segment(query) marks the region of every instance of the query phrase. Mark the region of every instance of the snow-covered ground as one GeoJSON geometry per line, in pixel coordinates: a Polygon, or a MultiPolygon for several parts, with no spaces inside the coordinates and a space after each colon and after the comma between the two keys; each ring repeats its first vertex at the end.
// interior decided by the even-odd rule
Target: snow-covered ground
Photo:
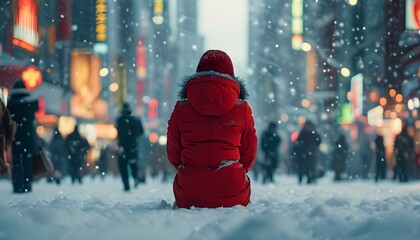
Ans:
{"type": "Polygon", "coordinates": [[[136,239],[277,239],[397,239],[420,239],[420,181],[403,184],[387,181],[376,184],[372,181],[358,181],[333,183],[330,176],[323,178],[314,185],[298,185],[295,177],[277,176],[275,185],[262,185],[253,181],[251,203],[248,207],[240,207],[212,209],[172,209],[173,198],[171,183],[163,183],[153,180],[128,193],[122,191],[122,185],[119,178],[109,177],[104,180],[85,178],[83,185],[71,185],[68,179],[60,186],[48,184],[43,180],[34,184],[32,194],[13,194],[10,182],[4,179],[0,181],[0,239],[12,240],[17,239],[45,240],[74,239],[78,240],[109,239],[125,240],[136,239]]]}

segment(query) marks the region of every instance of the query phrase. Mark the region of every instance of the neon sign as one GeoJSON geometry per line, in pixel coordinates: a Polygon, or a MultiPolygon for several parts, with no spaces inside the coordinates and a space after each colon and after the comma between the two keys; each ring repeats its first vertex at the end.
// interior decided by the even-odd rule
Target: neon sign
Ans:
{"type": "Polygon", "coordinates": [[[96,38],[97,42],[106,42],[107,38],[107,9],[106,0],[97,0],[96,3],[96,38]]]}
{"type": "Polygon", "coordinates": [[[27,50],[31,52],[35,52],[37,47],[39,43],[38,24],[38,18],[37,13],[38,7],[34,0],[17,0],[14,10],[14,29],[12,43],[13,44],[27,50]]]}

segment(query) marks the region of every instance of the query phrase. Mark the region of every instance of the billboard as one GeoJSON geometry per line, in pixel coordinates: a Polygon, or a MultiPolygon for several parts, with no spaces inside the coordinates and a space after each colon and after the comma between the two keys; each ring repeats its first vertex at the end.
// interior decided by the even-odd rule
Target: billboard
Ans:
{"type": "Polygon", "coordinates": [[[107,105],[105,101],[100,98],[102,87],[99,73],[100,67],[100,58],[92,53],[80,50],[73,50],[71,54],[71,70],[70,74],[71,88],[73,92],[73,95],[70,100],[70,112],[72,116],[87,119],[100,119],[105,117],[107,113],[107,105]]]}

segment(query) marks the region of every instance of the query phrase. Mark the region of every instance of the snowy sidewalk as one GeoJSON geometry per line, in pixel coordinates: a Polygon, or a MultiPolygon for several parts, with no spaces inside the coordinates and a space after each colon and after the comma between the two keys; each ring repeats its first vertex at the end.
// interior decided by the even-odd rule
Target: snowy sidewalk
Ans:
{"type": "Polygon", "coordinates": [[[297,185],[296,177],[277,176],[276,185],[261,185],[253,181],[251,203],[248,207],[240,207],[213,209],[172,209],[173,197],[171,183],[162,183],[152,180],[129,193],[124,192],[119,178],[108,177],[103,181],[86,177],[83,185],[71,185],[67,178],[62,185],[48,184],[43,180],[34,184],[32,194],[12,194],[11,183],[3,178],[0,182],[0,239],[11,240],[19,239],[44,240],[69,239],[86,240],[99,239],[103,240],[157,239],[294,239],[420,239],[420,181],[404,184],[388,181],[377,184],[372,181],[358,181],[333,183],[330,178],[321,179],[316,185],[297,185]]]}

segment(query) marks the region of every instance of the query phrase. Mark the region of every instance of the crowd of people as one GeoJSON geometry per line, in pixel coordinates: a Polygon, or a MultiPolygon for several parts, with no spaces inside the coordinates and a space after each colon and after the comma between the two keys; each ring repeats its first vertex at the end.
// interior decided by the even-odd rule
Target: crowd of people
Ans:
{"type": "MultiPolygon", "coordinates": [[[[186,79],[180,92],[180,97],[168,122],[167,131],[167,145],[141,143],[141,137],[145,131],[140,118],[134,116],[128,103],[123,104],[115,125],[118,134],[114,144],[103,144],[99,157],[95,162],[95,170],[103,177],[109,169],[109,159],[116,161],[117,175],[121,177],[123,190],[128,191],[146,181],[146,168],[150,167],[152,176],[157,171],[163,171],[165,180],[173,179],[175,197],[178,207],[204,206],[211,207],[241,205],[245,206],[249,203],[250,189],[250,179],[246,174],[252,171],[257,181],[262,177],[262,184],[275,183],[275,175],[286,167],[289,174],[295,174],[299,184],[305,183],[311,184],[331,169],[334,182],[353,178],[348,162],[354,161],[354,150],[345,131],[338,129],[334,140],[329,139],[328,163],[323,165],[326,158],[320,147],[326,136],[321,134],[314,123],[308,120],[303,124],[297,136],[289,141],[283,140],[279,123],[275,121],[268,122],[268,126],[257,139],[252,111],[246,100],[248,94],[243,83],[234,76],[233,65],[226,53],[218,50],[210,50],[202,56],[197,67],[197,72],[186,79]],[[145,154],[155,159],[147,164],[139,164],[139,156],[145,154]],[[142,145],[150,147],[140,150],[142,145]],[[288,151],[281,147],[286,144],[288,151]],[[203,185],[207,191],[203,193],[203,185]]],[[[22,81],[18,80],[10,92],[7,107],[0,100],[0,145],[3,150],[0,155],[0,174],[4,172],[6,164],[10,164],[9,173],[14,193],[32,192],[33,172],[33,163],[40,153],[40,149],[45,149],[55,168],[55,172],[46,179],[60,185],[64,176],[69,175],[73,184],[82,184],[82,179],[86,172],[86,157],[93,146],[80,133],[79,124],[75,125],[73,132],[64,137],[56,126],[51,140],[48,144],[36,135],[35,114],[38,109],[38,104],[22,81]]],[[[419,178],[420,168],[419,154],[415,152],[415,144],[409,124],[404,124],[400,133],[395,137],[393,156],[396,162],[388,160],[383,136],[378,133],[373,141],[360,143],[361,177],[366,178],[370,167],[367,161],[370,157],[363,150],[372,150],[375,160],[373,177],[376,182],[386,179],[391,169],[395,180],[403,182],[419,178]]]]}
{"type": "MultiPolygon", "coordinates": [[[[7,107],[5,105],[2,99],[0,99],[0,145],[2,149],[0,157],[0,175],[6,175],[10,178],[14,193],[27,193],[32,191],[32,185],[37,170],[34,165],[43,151],[55,169],[46,177],[49,182],[61,184],[62,178],[69,175],[72,183],[82,184],[83,176],[87,174],[87,156],[92,147],[86,138],[80,134],[79,124],[75,125],[71,133],[64,137],[56,126],[53,130],[52,138],[48,143],[37,135],[35,117],[38,107],[38,101],[26,87],[22,80],[17,80],[10,92],[7,107]]],[[[125,192],[130,190],[128,175],[131,171],[135,186],[144,181],[138,175],[137,163],[138,153],[138,138],[144,132],[141,120],[132,114],[128,103],[124,103],[121,113],[116,122],[118,136],[116,141],[118,146],[117,151],[112,157],[118,160],[118,170],[122,180],[125,192]],[[129,172],[128,165],[132,169],[129,172]]],[[[108,151],[102,151],[103,155],[96,163],[105,171],[106,159],[108,151]]]]}
{"type": "Polygon", "coordinates": [[[275,123],[270,121],[267,128],[260,136],[260,149],[262,153],[255,169],[257,178],[261,175],[262,183],[268,183],[272,182],[272,176],[274,172],[285,172],[289,174],[296,174],[300,184],[305,179],[308,184],[315,182],[317,178],[324,176],[326,171],[331,170],[333,173],[333,181],[339,181],[357,178],[361,178],[365,179],[371,176],[376,182],[387,179],[388,177],[401,182],[418,179],[420,178],[420,154],[416,152],[415,143],[413,133],[410,133],[410,128],[415,129],[409,124],[404,124],[400,133],[395,138],[391,157],[387,156],[383,136],[377,133],[372,141],[366,140],[361,143],[357,143],[359,150],[358,154],[349,142],[349,136],[342,130],[339,131],[335,139],[331,141],[328,153],[323,153],[320,149],[322,138],[315,126],[311,121],[306,121],[298,135],[297,139],[290,142],[288,147],[289,151],[285,154],[280,154],[282,139],[275,123]],[[354,164],[355,161],[359,161],[359,170],[349,169],[349,165],[354,164]],[[371,150],[373,154],[368,154],[371,150]],[[283,166],[281,166],[280,162],[283,162],[283,166]],[[373,163],[369,160],[374,159],[373,163]]]}

